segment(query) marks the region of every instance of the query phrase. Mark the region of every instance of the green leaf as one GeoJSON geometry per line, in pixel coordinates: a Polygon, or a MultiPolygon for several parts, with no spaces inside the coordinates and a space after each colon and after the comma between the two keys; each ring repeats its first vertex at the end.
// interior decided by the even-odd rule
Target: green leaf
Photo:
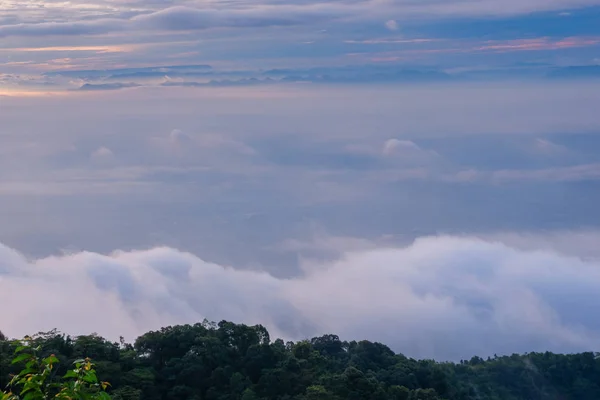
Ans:
{"type": "Polygon", "coordinates": [[[83,378],[84,381],[88,383],[96,383],[98,382],[96,374],[94,371],[90,371],[86,373],[86,374],[83,378]]]}
{"type": "Polygon", "coordinates": [[[2,397],[0,397],[1,400],[10,400],[15,399],[18,397],[11,392],[7,392],[9,393],[2,393],[2,397]]]}
{"type": "Polygon", "coordinates": [[[20,376],[18,375],[13,375],[9,383],[9,386],[13,386],[19,379],[20,376]]]}
{"type": "Polygon", "coordinates": [[[77,377],[77,373],[75,371],[71,370],[70,370],[62,377],[65,378],[75,378],[77,377]]]}
{"type": "Polygon", "coordinates": [[[21,345],[19,346],[15,349],[14,354],[15,354],[19,353],[28,348],[28,346],[21,345]]]}
{"type": "Polygon", "coordinates": [[[97,397],[98,400],[111,400],[111,396],[108,393],[104,392],[99,392],[96,397],[97,397]]]}
{"type": "Polygon", "coordinates": [[[51,355],[43,360],[44,363],[48,364],[52,365],[50,364],[58,363],[59,361],[57,357],[53,355],[51,355]]]}
{"type": "Polygon", "coordinates": [[[23,400],[32,400],[43,399],[43,395],[41,393],[37,392],[28,392],[23,398],[23,400]]]}
{"type": "Polygon", "coordinates": [[[28,388],[27,386],[20,392],[20,396],[22,396],[33,391],[35,391],[35,388],[31,387],[31,384],[28,388]]]}
{"type": "Polygon", "coordinates": [[[23,375],[32,374],[36,372],[36,370],[35,369],[26,366],[26,368],[19,373],[23,375]]]}
{"type": "Polygon", "coordinates": [[[78,365],[76,364],[81,364],[85,362],[85,359],[78,359],[74,361],[73,360],[73,364],[78,365]]]}
{"type": "Polygon", "coordinates": [[[29,359],[33,358],[33,356],[29,354],[20,354],[12,360],[12,364],[15,364],[23,361],[29,359]]]}

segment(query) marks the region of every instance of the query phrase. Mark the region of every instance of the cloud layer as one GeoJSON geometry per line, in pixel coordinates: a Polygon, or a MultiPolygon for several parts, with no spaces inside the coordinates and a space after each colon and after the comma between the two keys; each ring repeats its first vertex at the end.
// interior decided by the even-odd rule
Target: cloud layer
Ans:
{"type": "Polygon", "coordinates": [[[426,237],[405,248],[382,248],[346,254],[336,262],[305,264],[303,276],[292,279],[278,279],[263,272],[241,271],[206,262],[191,254],[168,248],[161,248],[104,255],[86,252],[29,261],[9,247],[0,247],[0,303],[14,305],[3,310],[2,327],[9,335],[19,335],[56,327],[74,334],[96,331],[113,339],[123,334],[129,339],[147,330],[170,324],[195,322],[206,318],[214,320],[226,319],[249,323],[264,323],[277,336],[294,339],[333,332],[347,339],[370,339],[384,342],[411,356],[456,359],[498,353],[551,350],[565,352],[599,349],[600,327],[593,313],[600,305],[600,264],[545,252],[525,252],[497,243],[468,238],[444,237],[426,237]]]}
{"type": "Polygon", "coordinates": [[[138,88],[119,91],[78,91],[62,96],[23,99],[10,97],[0,99],[1,140],[0,159],[0,242],[40,258],[67,246],[101,252],[166,245],[197,254],[209,261],[240,267],[260,265],[282,276],[297,270],[296,255],[269,250],[279,242],[292,239],[305,240],[313,234],[313,224],[330,235],[374,240],[383,235],[419,236],[438,233],[475,233],[594,229],[600,227],[600,215],[596,212],[600,191],[600,123],[595,105],[600,99],[599,83],[407,85],[403,87],[280,85],[266,87],[193,89],[177,88],[138,88]],[[31,109],[39,111],[31,118],[31,109]]]}
{"type": "MultiPolygon", "coordinates": [[[[0,11],[0,36],[2,40],[0,74],[13,74],[19,86],[48,90],[51,83],[55,90],[74,84],[97,84],[83,89],[96,90],[129,87],[131,83],[148,85],[163,77],[142,69],[211,63],[215,68],[209,79],[181,71],[175,76],[168,75],[167,85],[193,87],[269,83],[273,80],[327,82],[375,82],[441,80],[452,78],[493,79],[499,76],[544,77],[555,68],[560,77],[599,76],[595,69],[561,71],[565,67],[595,67],[594,52],[600,45],[600,30],[596,21],[600,12],[600,0],[536,0],[499,2],[495,0],[404,1],[370,0],[346,1],[283,1],[275,0],[212,2],[192,0],[150,1],[110,1],[100,0],[64,2],[36,0],[32,1],[14,0],[0,11]],[[89,80],[89,76],[82,81],[57,80],[46,75],[38,82],[41,73],[80,70],[104,78],[100,71],[137,68],[139,81],[89,80]],[[267,72],[284,68],[292,73],[272,77],[267,72]],[[345,66],[364,66],[361,70],[345,69],[345,66]],[[381,69],[381,65],[408,68],[381,69]]],[[[0,91],[6,86],[0,78],[0,91]]]]}

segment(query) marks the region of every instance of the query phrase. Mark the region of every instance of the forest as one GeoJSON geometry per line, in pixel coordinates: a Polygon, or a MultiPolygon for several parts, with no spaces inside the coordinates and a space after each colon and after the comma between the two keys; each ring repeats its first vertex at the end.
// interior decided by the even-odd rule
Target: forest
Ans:
{"type": "MultiPolygon", "coordinates": [[[[117,344],[94,334],[74,337],[55,331],[38,333],[30,338],[43,356],[55,356],[58,362],[54,372],[57,377],[69,370],[74,360],[88,358],[93,360],[99,380],[110,382],[108,394],[115,400],[468,400],[600,399],[600,360],[596,352],[562,355],[547,352],[485,358],[476,357],[456,363],[416,360],[394,352],[384,344],[365,341],[342,341],[337,335],[327,335],[293,343],[272,339],[264,326],[250,326],[224,321],[216,323],[206,321],[197,324],[167,327],[141,335],[132,345],[121,339],[117,344]]],[[[0,386],[6,387],[12,375],[18,373],[24,366],[12,362],[17,344],[0,333],[0,386]]]]}

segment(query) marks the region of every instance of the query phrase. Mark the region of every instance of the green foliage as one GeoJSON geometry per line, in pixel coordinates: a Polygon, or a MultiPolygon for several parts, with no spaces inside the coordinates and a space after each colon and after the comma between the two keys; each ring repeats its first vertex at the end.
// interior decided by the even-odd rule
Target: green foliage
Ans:
{"type": "Polygon", "coordinates": [[[59,359],[53,354],[45,357],[40,356],[43,346],[39,344],[31,337],[27,337],[21,342],[14,342],[14,354],[10,365],[19,366],[20,370],[11,376],[5,391],[2,393],[1,400],[46,400],[52,398],[59,400],[112,400],[106,391],[110,383],[98,380],[93,362],[88,358],[73,361],[73,368],[69,370],[58,380],[56,367],[59,363],[59,359]]]}
{"type": "Polygon", "coordinates": [[[395,353],[385,345],[367,341],[347,342],[334,335],[327,335],[295,343],[272,340],[264,327],[242,325],[224,321],[217,324],[206,321],[199,324],[168,327],[142,335],[132,344],[110,342],[96,335],[69,337],[56,331],[42,332],[27,340],[24,347],[0,337],[0,384],[9,388],[1,400],[45,400],[55,396],[58,400],[108,400],[107,389],[115,400],[516,400],[534,399],[600,400],[600,358],[594,353],[563,355],[548,353],[533,353],[485,359],[478,357],[456,363],[440,363],[430,360],[415,360],[395,353]],[[103,386],[104,381],[112,382],[113,387],[103,386]]]}
{"type": "Polygon", "coordinates": [[[141,400],[142,391],[133,387],[129,386],[123,386],[113,391],[112,396],[114,400],[141,400]]]}

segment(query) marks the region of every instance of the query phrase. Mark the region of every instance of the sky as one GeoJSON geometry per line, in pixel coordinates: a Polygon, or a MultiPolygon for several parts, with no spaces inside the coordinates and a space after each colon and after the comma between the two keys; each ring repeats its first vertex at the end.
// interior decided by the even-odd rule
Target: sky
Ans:
{"type": "Polygon", "coordinates": [[[592,313],[600,304],[600,249],[600,135],[600,0],[424,0],[317,1],[307,0],[136,0],[0,1],[0,304],[10,304],[20,298],[20,309],[1,310],[0,330],[13,337],[56,328],[71,334],[98,333],[115,340],[122,335],[130,341],[146,331],[166,325],[224,319],[268,326],[273,336],[294,340],[335,332],[345,340],[375,339],[408,356],[447,360],[530,351],[600,351],[600,328],[592,313]]]}

